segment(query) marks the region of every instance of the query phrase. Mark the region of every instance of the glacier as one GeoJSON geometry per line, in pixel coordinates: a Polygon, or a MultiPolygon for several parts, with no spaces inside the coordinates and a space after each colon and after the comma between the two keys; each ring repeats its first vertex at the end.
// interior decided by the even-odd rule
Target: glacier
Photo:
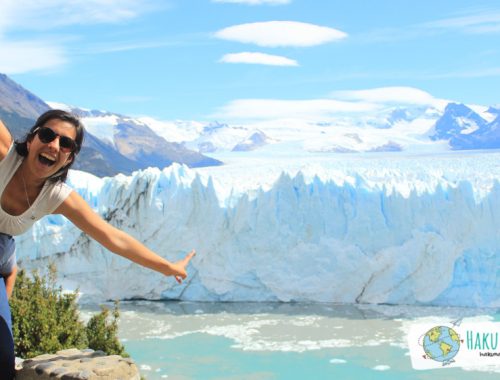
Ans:
{"type": "Polygon", "coordinates": [[[217,157],[227,164],[220,167],[191,169],[176,164],[164,169],[151,168],[125,175],[100,179],[84,172],[71,171],[69,183],[104,219],[134,236],[160,255],[174,262],[194,247],[198,252],[188,268],[188,279],[181,284],[111,253],[82,233],[61,215],[49,215],[16,240],[19,266],[29,270],[46,268],[49,262],[57,264],[59,284],[65,289],[80,291],[82,302],[98,302],[111,299],[169,299],[199,301],[249,301],[316,302],[492,307],[500,306],[500,180],[499,152],[448,152],[430,155],[391,153],[289,156],[281,154],[260,158],[245,152],[217,157]]]}

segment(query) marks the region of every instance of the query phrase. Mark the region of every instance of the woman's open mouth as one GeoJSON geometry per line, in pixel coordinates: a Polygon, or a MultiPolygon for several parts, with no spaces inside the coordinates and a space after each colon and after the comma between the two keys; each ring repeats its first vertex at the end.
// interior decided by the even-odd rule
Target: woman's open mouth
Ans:
{"type": "Polygon", "coordinates": [[[41,153],[38,157],[39,162],[42,163],[42,164],[50,167],[56,163],[56,159],[53,157],[45,153],[41,153]]]}

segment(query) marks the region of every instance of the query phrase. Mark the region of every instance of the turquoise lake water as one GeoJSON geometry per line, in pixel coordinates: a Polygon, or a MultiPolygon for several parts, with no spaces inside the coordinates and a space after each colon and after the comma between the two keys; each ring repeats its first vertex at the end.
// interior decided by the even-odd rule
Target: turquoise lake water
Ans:
{"type": "Polygon", "coordinates": [[[121,303],[120,337],[127,351],[137,363],[143,376],[148,380],[165,379],[416,379],[500,379],[500,369],[467,370],[460,368],[446,368],[435,370],[414,370],[411,365],[406,332],[411,324],[417,322],[448,323],[461,318],[470,321],[500,321],[500,311],[452,308],[351,305],[256,303],[210,303],[133,301],[121,303]]]}

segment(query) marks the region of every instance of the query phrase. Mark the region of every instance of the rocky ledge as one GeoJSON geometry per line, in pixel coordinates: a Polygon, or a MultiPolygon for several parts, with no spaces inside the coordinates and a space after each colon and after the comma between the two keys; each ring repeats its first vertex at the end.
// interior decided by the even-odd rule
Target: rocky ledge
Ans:
{"type": "Polygon", "coordinates": [[[58,379],[65,380],[140,380],[140,374],[133,360],[116,355],[106,356],[105,352],[88,349],[84,350],[72,349],[60,351],[55,354],[46,354],[38,356],[34,358],[25,360],[19,364],[16,373],[16,380],[54,380],[58,379]]]}

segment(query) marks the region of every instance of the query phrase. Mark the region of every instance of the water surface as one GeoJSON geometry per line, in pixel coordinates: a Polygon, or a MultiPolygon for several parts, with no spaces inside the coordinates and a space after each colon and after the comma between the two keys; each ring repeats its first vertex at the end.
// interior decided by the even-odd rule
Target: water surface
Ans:
{"type": "MultiPolygon", "coordinates": [[[[131,301],[121,303],[120,337],[126,348],[141,369],[141,374],[149,380],[162,379],[302,379],[358,378],[382,379],[497,379],[500,372],[484,369],[467,370],[458,368],[447,368],[436,370],[419,371],[412,369],[406,333],[412,323],[425,322],[444,324],[463,318],[468,321],[500,321],[499,310],[400,306],[343,305],[321,304],[260,303],[207,303],[131,301]]],[[[83,313],[96,309],[86,306],[83,313]]]]}

